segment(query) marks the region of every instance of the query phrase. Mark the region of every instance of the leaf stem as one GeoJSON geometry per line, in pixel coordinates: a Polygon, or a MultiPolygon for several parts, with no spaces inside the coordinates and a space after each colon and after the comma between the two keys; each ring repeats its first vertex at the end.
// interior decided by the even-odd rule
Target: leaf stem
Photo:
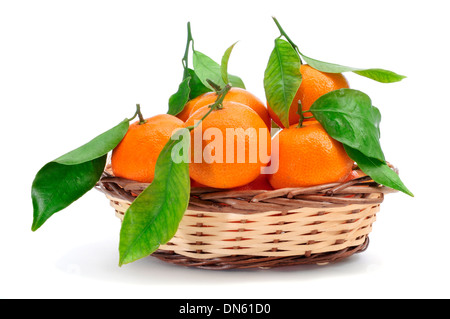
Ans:
{"type": "Polygon", "coordinates": [[[207,83],[214,89],[217,94],[222,90],[221,87],[209,79],[206,79],[207,83]]]}
{"type": "Polygon", "coordinates": [[[184,55],[182,61],[183,66],[184,70],[183,76],[183,80],[187,78],[189,75],[188,64],[188,60],[189,48],[192,41],[192,48],[194,48],[194,42],[191,31],[190,22],[188,22],[187,25],[187,33],[188,33],[187,37],[187,41],[184,55]]]}
{"type": "Polygon", "coordinates": [[[128,121],[133,121],[137,116],[139,119],[139,125],[147,123],[143,116],[140,109],[140,104],[136,104],[136,111],[132,118],[128,119],[128,121]]]}
{"type": "Polygon", "coordinates": [[[301,65],[302,63],[303,65],[300,55],[301,57],[301,54],[298,47],[290,38],[281,26],[277,19],[273,16],[272,15],[272,19],[273,19],[281,34],[280,37],[283,36],[286,38],[286,39],[291,45],[299,55],[301,65]]]}
{"type": "Polygon", "coordinates": [[[218,97],[215,102],[211,107],[212,108],[219,109],[223,108],[223,100],[224,100],[226,95],[229,91],[231,89],[231,85],[229,84],[227,84],[223,89],[217,92],[218,96],[218,97]]]}
{"type": "Polygon", "coordinates": [[[140,109],[140,104],[138,104],[136,105],[137,109],[137,113],[139,118],[139,125],[145,124],[146,122],[146,121],[143,116],[140,109]]]}

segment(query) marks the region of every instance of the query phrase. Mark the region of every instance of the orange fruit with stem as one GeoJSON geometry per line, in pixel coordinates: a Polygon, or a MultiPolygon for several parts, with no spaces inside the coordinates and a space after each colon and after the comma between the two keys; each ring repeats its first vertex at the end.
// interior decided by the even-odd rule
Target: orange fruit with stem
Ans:
{"type": "Polygon", "coordinates": [[[274,189],[289,187],[304,187],[336,182],[341,182],[345,180],[352,171],[353,163],[354,163],[346,153],[342,144],[330,137],[323,127],[316,121],[309,123],[305,122],[303,127],[294,126],[280,130],[273,138],[273,143],[278,143],[278,147],[272,147],[272,165],[278,166],[278,170],[267,178],[274,189]]]}
{"type": "Polygon", "coordinates": [[[190,176],[192,180],[204,186],[216,188],[233,188],[245,185],[255,180],[261,174],[261,168],[267,165],[270,159],[271,136],[267,126],[258,114],[249,107],[239,103],[224,100],[222,108],[212,110],[207,106],[202,107],[192,114],[186,122],[184,127],[193,127],[200,119],[202,123],[191,131],[191,160],[189,166],[190,176]]]}
{"type": "MultiPolygon", "coordinates": [[[[225,97],[224,101],[231,101],[243,104],[249,107],[255,111],[263,120],[267,127],[271,128],[271,119],[269,115],[268,110],[264,103],[256,96],[250,92],[244,89],[236,87],[232,87],[228,92],[225,97]]],[[[214,103],[217,98],[217,93],[213,92],[208,92],[191,101],[194,103],[186,106],[191,109],[190,113],[191,115],[199,109],[210,104],[214,103]]]]}
{"type": "Polygon", "coordinates": [[[177,117],[167,114],[160,114],[144,120],[143,118],[131,124],[125,136],[112,152],[111,163],[112,169],[115,176],[146,183],[153,182],[156,162],[160,153],[165,145],[169,140],[174,130],[183,128],[184,122],[177,117]]]}
{"type": "MultiPolygon", "coordinates": [[[[319,71],[304,63],[300,68],[300,72],[302,76],[302,81],[300,86],[289,109],[289,124],[294,125],[298,123],[300,118],[298,112],[299,104],[298,106],[298,101],[300,101],[304,112],[304,116],[308,117],[312,116],[312,113],[308,112],[313,103],[321,96],[331,91],[343,88],[349,88],[349,85],[345,77],[340,73],[327,73],[319,71]]],[[[284,126],[278,117],[268,104],[268,111],[271,118],[279,127],[284,128],[284,126]]]]}

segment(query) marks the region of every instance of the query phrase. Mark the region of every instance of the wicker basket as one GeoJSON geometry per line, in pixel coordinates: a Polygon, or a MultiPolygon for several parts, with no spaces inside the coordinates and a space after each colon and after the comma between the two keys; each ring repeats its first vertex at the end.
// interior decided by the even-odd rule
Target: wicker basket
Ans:
{"type": "MultiPolygon", "coordinates": [[[[338,261],[366,249],[368,245],[368,237],[385,194],[394,191],[372,181],[368,175],[345,183],[336,183],[304,188],[289,188],[270,191],[261,190],[241,191],[223,190],[207,188],[192,188],[190,202],[176,234],[167,244],[161,246],[152,256],[174,264],[210,269],[257,268],[267,268],[305,264],[316,264],[321,265],[338,261]]],[[[105,193],[116,213],[121,220],[133,200],[148,184],[122,179],[105,173],[96,188],[105,193]]]]}

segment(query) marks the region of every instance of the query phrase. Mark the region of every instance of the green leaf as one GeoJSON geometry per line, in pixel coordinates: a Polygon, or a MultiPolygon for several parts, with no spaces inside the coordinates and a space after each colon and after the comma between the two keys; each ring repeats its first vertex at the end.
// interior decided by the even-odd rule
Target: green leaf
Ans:
{"type": "Polygon", "coordinates": [[[191,78],[189,82],[190,90],[189,100],[191,100],[205,93],[210,92],[211,92],[211,89],[203,84],[202,82],[196,74],[194,70],[189,68],[188,71],[191,78]]]}
{"type": "MultiPolygon", "coordinates": [[[[193,51],[193,59],[194,71],[201,81],[206,87],[214,89],[210,85],[206,80],[210,80],[216,84],[223,88],[227,83],[224,82],[222,78],[221,68],[220,65],[204,54],[198,51],[193,51]]],[[[229,81],[233,87],[237,87],[245,89],[245,86],[242,80],[238,76],[229,75],[229,81]]]]}
{"type": "Polygon", "coordinates": [[[33,221],[31,229],[35,231],[39,228],[55,213],[60,211],[68,206],[78,199],[95,186],[102,174],[106,163],[107,153],[111,150],[122,140],[128,129],[129,123],[128,118],[111,129],[95,138],[84,145],[48,163],[42,167],[36,175],[32,185],[31,191],[33,208],[33,221]]]}
{"type": "Polygon", "coordinates": [[[285,127],[289,127],[289,110],[296,93],[300,86],[302,78],[300,71],[301,62],[296,50],[286,41],[279,38],[275,40],[275,46],[270,56],[264,75],[264,87],[267,100],[271,108],[278,117],[285,127]]]}
{"type": "Polygon", "coordinates": [[[72,165],[65,165],[54,162],[47,163],[38,173],[33,181],[32,190],[33,218],[32,231],[35,231],[43,225],[53,214],[65,208],[77,200],[94,187],[100,178],[104,170],[106,162],[106,154],[96,159],[84,163],[72,165]]]}
{"type": "Polygon", "coordinates": [[[154,252],[160,245],[168,242],[175,234],[189,202],[190,194],[190,188],[189,169],[187,156],[189,147],[189,133],[180,140],[170,139],[161,152],[156,163],[154,180],[133,202],[125,214],[120,233],[119,253],[120,255],[119,266],[147,256],[154,252]],[[172,158],[181,147],[183,151],[183,160],[177,162],[172,158]]]}
{"type": "Polygon", "coordinates": [[[373,106],[370,97],[360,91],[352,89],[340,89],[325,94],[315,101],[309,110],[322,125],[327,132],[335,139],[348,146],[359,151],[369,157],[375,158],[381,161],[385,160],[379,140],[380,136],[379,124],[381,120],[381,116],[379,110],[373,106]]]}
{"type": "Polygon", "coordinates": [[[54,162],[67,165],[71,165],[83,163],[97,158],[102,156],[106,154],[111,150],[122,140],[126,133],[128,129],[129,125],[129,119],[125,119],[114,127],[96,137],[89,142],[78,148],[54,160],[54,162]]]}
{"type": "Polygon", "coordinates": [[[359,167],[364,173],[368,175],[376,182],[380,184],[400,191],[410,196],[414,197],[413,193],[406,187],[399,177],[384,161],[380,161],[376,159],[372,158],[366,156],[360,152],[344,144],[345,149],[350,158],[351,158],[357,163],[359,167]]]}
{"type": "Polygon", "coordinates": [[[412,194],[403,183],[397,174],[386,164],[382,150],[379,142],[380,134],[380,127],[381,115],[378,109],[372,105],[370,98],[362,92],[351,89],[342,89],[330,92],[322,96],[311,106],[310,110],[314,116],[321,124],[330,136],[342,143],[347,153],[358,165],[361,170],[372,178],[375,182],[400,191],[412,196],[412,194]]]}
{"type": "Polygon", "coordinates": [[[187,75],[184,79],[180,84],[177,92],[172,95],[169,99],[169,109],[167,113],[172,115],[176,115],[182,112],[187,102],[205,93],[213,91],[210,87],[206,87],[198,77],[193,69],[187,68],[187,75]]]}
{"type": "Polygon", "coordinates": [[[180,84],[178,88],[178,91],[172,95],[169,99],[169,108],[167,113],[175,116],[181,112],[184,108],[185,104],[188,102],[190,93],[190,81],[191,77],[187,76],[180,84]]]}
{"type": "Polygon", "coordinates": [[[229,83],[228,68],[228,62],[232,51],[234,47],[237,42],[236,42],[228,48],[225,52],[222,58],[220,67],[222,79],[224,83],[229,83]]]}
{"type": "Polygon", "coordinates": [[[357,69],[332,63],[325,62],[310,58],[300,53],[301,56],[303,57],[307,64],[316,69],[323,72],[332,73],[338,73],[349,72],[357,70],[357,69]]]}
{"type": "Polygon", "coordinates": [[[400,81],[407,76],[400,75],[392,71],[382,69],[378,68],[364,69],[356,68],[320,61],[306,56],[299,52],[299,53],[310,66],[318,70],[323,72],[334,73],[353,72],[357,74],[371,79],[383,83],[391,83],[400,81]]]}
{"type": "Polygon", "coordinates": [[[400,81],[405,78],[406,78],[406,76],[400,75],[392,71],[381,69],[376,68],[372,69],[358,70],[352,71],[357,74],[374,80],[383,83],[391,83],[400,81]]]}

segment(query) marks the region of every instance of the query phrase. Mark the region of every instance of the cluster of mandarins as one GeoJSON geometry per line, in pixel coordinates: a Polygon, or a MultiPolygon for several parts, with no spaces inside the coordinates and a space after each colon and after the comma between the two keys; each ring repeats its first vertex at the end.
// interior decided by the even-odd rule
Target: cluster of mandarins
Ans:
{"type": "MultiPolygon", "coordinates": [[[[271,152],[271,164],[278,168],[270,174],[262,174],[261,168],[270,164],[261,160],[240,162],[236,161],[200,162],[190,160],[189,169],[192,187],[207,187],[227,189],[260,189],[269,190],[290,187],[303,187],[344,181],[358,176],[352,169],[354,163],[347,155],[341,143],[331,138],[315,118],[305,119],[302,126],[299,125],[298,102],[300,100],[303,111],[308,111],[312,104],[322,95],[334,90],[348,87],[348,82],[342,74],[334,74],[321,72],[307,65],[301,65],[302,80],[301,85],[290,108],[289,115],[290,126],[285,129],[275,113],[252,93],[240,88],[233,88],[227,93],[220,109],[213,110],[191,134],[198,130],[204,131],[211,127],[221,131],[225,137],[226,128],[254,128],[259,135],[257,148],[262,141],[271,152]],[[272,138],[270,132],[273,121],[281,128],[272,138]],[[261,134],[261,129],[266,130],[268,134],[261,134]],[[270,146],[277,141],[277,148],[270,146]]],[[[132,124],[123,140],[113,151],[111,161],[112,169],[115,176],[151,184],[154,177],[155,165],[159,154],[175,130],[191,126],[197,121],[202,119],[218,96],[215,92],[209,92],[190,100],[177,116],[162,114],[149,118],[143,123],[137,122],[132,124]]],[[[200,144],[191,143],[191,157],[197,151],[202,152],[208,144],[208,140],[204,138],[200,144]]],[[[248,135],[244,144],[246,149],[250,148],[248,135]]],[[[311,117],[312,113],[306,112],[305,117],[311,117]]]]}

